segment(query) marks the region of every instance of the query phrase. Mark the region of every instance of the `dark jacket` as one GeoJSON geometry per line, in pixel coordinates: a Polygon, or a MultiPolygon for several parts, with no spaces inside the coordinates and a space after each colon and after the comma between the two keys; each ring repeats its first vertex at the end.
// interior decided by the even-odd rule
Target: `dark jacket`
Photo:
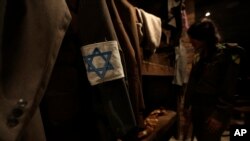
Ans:
{"type": "MultiPolygon", "coordinates": [[[[136,123],[130,99],[129,94],[128,88],[125,81],[126,73],[122,72],[117,73],[118,67],[124,71],[126,66],[124,63],[123,52],[120,46],[114,26],[111,19],[107,4],[105,0],[83,0],[80,2],[79,17],[79,32],[82,55],[86,58],[87,51],[98,48],[101,53],[106,49],[111,47],[110,43],[107,48],[101,45],[111,42],[117,43],[114,47],[112,51],[112,55],[114,55],[118,58],[110,58],[110,63],[107,69],[114,72],[110,79],[108,78],[102,82],[97,84],[92,84],[95,92],[94,91],[95,96],[94,99],[96,106],[100,108],[97,113],[102,114],[104,118],[102,122],[105,120],[107,125],[111,130],[110,133],[114,136],[119,138],[125,136],[128,132],[132,130],[136,127],[136,123]],[[120,76],[118,77],[119,73],[124,73],[124,77],[120,76]],[[101,43],[97,45],[97,46],[92,43],[101,43]],[[112,66],[113,64],[113,68],[109,68],[112,66]]],[[[86,60],[85,61],[88,77],[89,79],[92,75],[92,72],[88,70],[90,66],[89,61],[86,65],[86,60]]],[[[102,81],[102,79],[106,79],[105,75],[104,77],[99,80],[102,81]]]]}
{"type": "Polygon", "coordinates": [[[198,62],[194,65],[192,69],[187,87],[185,107],[192,106],[193,115],[195,119],[200,120],[205,120],[209,117],[213,117],[222,122],[225,122],[229,120],[232,109],[233,103],[233,97],[236,92],[236,88],[238,69],[239,66],[232,60],[232,56],[228,55],[225,51],[225,47],[218,47],[217,51],[213,54],[208,57],[204,58],[200,58],[198,62]]]}
{"type": "Polygon", "coordinates": [[[71,12],[72,17],[72,21],[63,41],[51,78],[49,85],[41,105],[42,109],[43,117],[48,140],[55,140],[66,141],[70,140],[79,141],[89,138],[95,141],[114,141],[125,136],[136,127],[136,123],[129,95],[127,84],[125,80],[126,76],[124,63],[123,52],[117,39],[116,35],[105,0],[81,0],[77,1],[69,0],[67,2],[71,12]]]}

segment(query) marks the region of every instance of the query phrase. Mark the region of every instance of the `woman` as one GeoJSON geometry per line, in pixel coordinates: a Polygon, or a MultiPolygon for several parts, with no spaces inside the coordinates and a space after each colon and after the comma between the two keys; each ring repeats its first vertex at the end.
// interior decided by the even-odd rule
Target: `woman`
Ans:
{"type": "Polygon", "coordinates": [[[194,63],[191,71],[186,93],[185,98],[185,109],[191,109],[191,113],[193,126],[193,132],[198,141],[220,141],[220,138],[225,129],[227,128],[230,121],[230,117],[233,105],[233,95],[235,94],[236,86],[238,64],[233,61],[231,56],[226,53],[226,47],[220,44],[220,36],[217,29],[215,25],[210,19],[204,19],[191,25],[187,32],[191,43],[194,47],[195,51],[194,63]]]}

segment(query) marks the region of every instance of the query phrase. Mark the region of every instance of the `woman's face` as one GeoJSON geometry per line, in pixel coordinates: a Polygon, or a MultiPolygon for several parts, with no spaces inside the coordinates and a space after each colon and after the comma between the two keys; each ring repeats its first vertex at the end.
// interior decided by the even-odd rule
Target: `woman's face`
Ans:
{"type": "Polygon", "coordinates": [[[194,39],[190,37],[191,38],[189,38],[191,43],[195,50],[199,50],[203,48],[204,46],[205,48],[205,42],[200,40],[194,39]]]}

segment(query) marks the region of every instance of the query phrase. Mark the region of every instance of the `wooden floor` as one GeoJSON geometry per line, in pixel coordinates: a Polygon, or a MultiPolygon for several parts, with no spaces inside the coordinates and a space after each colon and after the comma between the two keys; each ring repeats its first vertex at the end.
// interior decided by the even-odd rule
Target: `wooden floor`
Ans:
{"type": "MultiPolygon", "coordinates": [[[[223,134],[222,138],[221,136],[221,141],[230,141],[230,138],[229,133],[230,135],[229,131],[225,131],[223,134]]],[[[176,139],[173,137],[168,141],[191,141],[191,139],[184,140],[182,139],[176,139]]],[[[195,138],[193,141],[197,141],[195,138]]]]}

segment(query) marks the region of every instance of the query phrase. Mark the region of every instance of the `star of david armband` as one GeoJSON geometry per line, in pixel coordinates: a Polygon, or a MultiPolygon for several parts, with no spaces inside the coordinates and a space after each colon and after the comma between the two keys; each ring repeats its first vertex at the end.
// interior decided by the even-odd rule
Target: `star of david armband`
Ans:
{"type": "Polygon", "coordinates": [[[102,42],[91,44],[86,45],[81,47],[81,51],[83,58],[84,63],[87,71],[87,76],[89,81],[91,85],[96,85],[105,82],[114,80],[119,79],[124,77],[124,73],[123,68],[121,61],[120,54],[118,49],[118,45],[117,41],[109,41],[105,42],[102,42]]]}

